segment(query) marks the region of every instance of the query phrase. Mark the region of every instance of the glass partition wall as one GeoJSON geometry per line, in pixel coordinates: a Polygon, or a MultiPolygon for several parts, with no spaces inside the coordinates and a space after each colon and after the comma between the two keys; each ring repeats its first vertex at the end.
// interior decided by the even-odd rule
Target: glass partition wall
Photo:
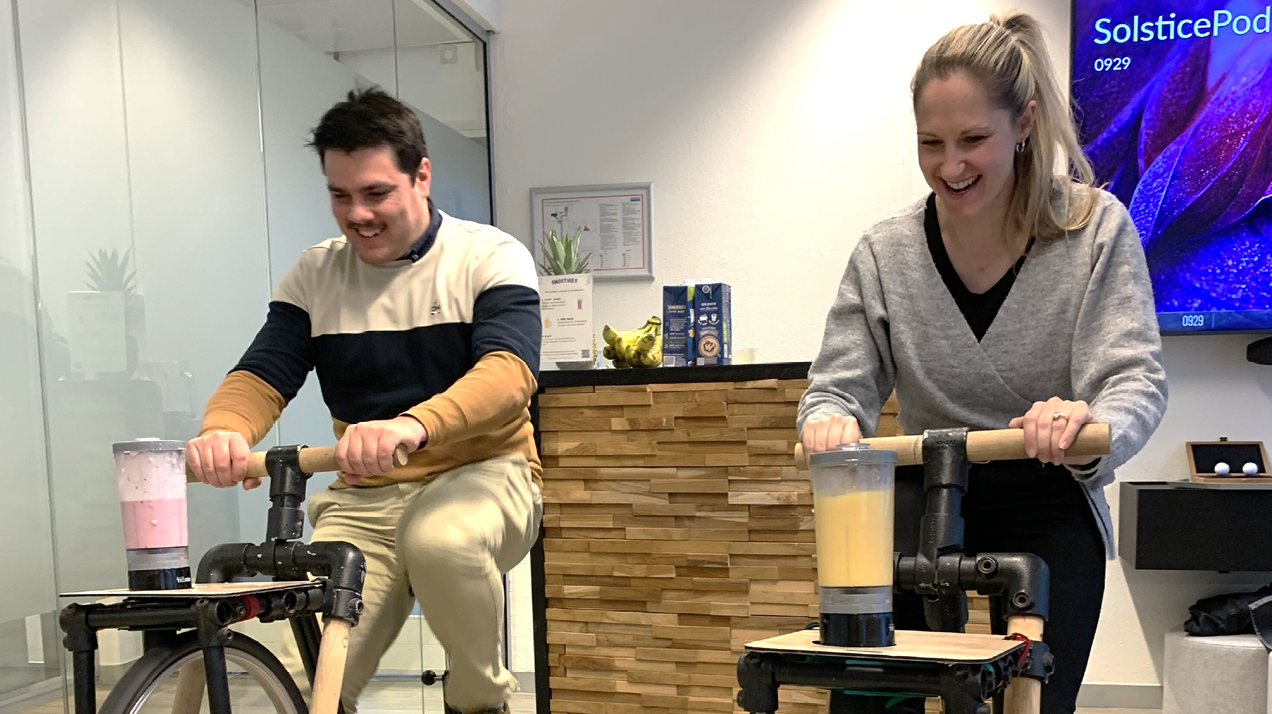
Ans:
{"type": "MultiPolygon", "coordinates": [[[[262,325],[272,285],[307,246],[337,234],[317,158],[305,143],[323,112],[352,89],[377,84],[418,110],[434,167],[434,198],[440,208],[461,218],[490,222],[492,213],[486,119],[486,42],[429,0],[0,0],[0,431],[6,441],[0,526],[10,556],[0,586],[8,606],[0,620],[0,713],[64,711],[67,673],[56,620],[58,591],[124,587],[127,575],[110,444],[143,436],[185,440],[197,433],[205,401],[262,325]]],[[[268,503],[266,492],[189,487],[190,560],[215,543],[262,540],[268,503]]],[[[360,710],[423,706],[419,671],[445,668],[444,658],[422,619],[415,617],[385,660],[360,710]]],[[[262,445],[332,443],[330,419],[312,378],[262,445]]],[[[105,632],[100,636],[99,687],[106,688],[141,652],[140,638],[130,633],[105,632]]],[[[283,631],[255,624],[251,634],[274,647],[283,631]]],[[[326,487],[326,477],[317,477],[310,492],[326,487]]]]}

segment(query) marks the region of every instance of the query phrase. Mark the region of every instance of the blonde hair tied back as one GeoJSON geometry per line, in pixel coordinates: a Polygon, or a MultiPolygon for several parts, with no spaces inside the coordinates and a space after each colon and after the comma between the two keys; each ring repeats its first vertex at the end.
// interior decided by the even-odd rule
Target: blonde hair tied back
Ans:
{"type": "Polygon", "coordinates": [[[1055,76],[1039,23],[1027,13],[1011,12],[978,24],[961,26],[947,33],[926,51],[911,82],[912,102],[917,106],[919,96],[929,82],[963,72],[979,82],[994,104],[1011,112],[1014,119],[1022,116],[1031,101],[1036,102],[1033,130],[1015,160],[1015,184],[1008,217],[1029,236],[1051,239],[1085,226],[1091,219],[1097,196],[1092,168],[1079,143],[1072,112],[1055,76]],[[1059,207],[1051,201],[1056,166],[1065,166],[1068,180],[1060,183],[1066,194],[1059,207]]]}

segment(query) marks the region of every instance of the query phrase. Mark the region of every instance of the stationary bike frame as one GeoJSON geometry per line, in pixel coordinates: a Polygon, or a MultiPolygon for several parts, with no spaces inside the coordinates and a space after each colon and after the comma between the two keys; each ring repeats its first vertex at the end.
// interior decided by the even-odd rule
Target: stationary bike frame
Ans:
{"type": "MultiPolygon", "coordinates": [[[[920,522],[918,552],[912,556],[894,555],[894,587],[923,595],[925,620],[932,631],[961,632],[967,621],[967,590],[990,596],[994,613],[1005,615],[1009,638],[1027,640],[1023,652],[981,667],[911,668],[890,667],[879,660],[847,659],[832,662],[822,658],[749,651],[738,661],[739,705],[748,712],[766,714],[777,711],[777,690],[782,683],[831,689],[830,714],[864,714],[881,710],[882,699],[843,694],[847,690],[941,697],[946,714],[990,714],[990,705],[985,701],[1006,690],[1001,710],[1009,714],[1038,714],[1042,686],[1052,671],[1053,659],[1041,637],[1049,608],[1049,577],[1046,565],[1037,555],[1016,553],[981,553],[973,557],[964,555],[964,524],[961,514],[962,498],[967,489],[971,462],[1025,458],[1023,432],[1018,429],[973,432],[966,429],[932,430],[919,437],[892,437],[863,440],[873,448],[897,451],[897,465],[924,465],[925,513],[920,522]]],[[[1097,456],[1110,451],[1108,424],[1085,425],[1066,453],[1076,456],[1097,456]]],[[[802,447],[796,447],[796,467],[807,468],[802,447]]]]}
{"type": "MultiPolygon", "coordinates": [[[[231,714],[224,645],[234,636],[228,625],[255,618],[266,622],[289,619],[312,689],[311,714],[336,714],[342,710],[339,702],[350,628],[356,624],[363,609],[361,591],[365,577],[365,558],[355,546],[342,542],[305,543],[298,540],[303,534],[305,485],[311,473],[335,470],[334,449],[286,446],[251,455],[247,475],[257,478],[269,477],[270,501],[266,543],[223,544],[208,550],[198,566],[196,583],[228,583],[237,578],[263,574],[290,585],[284,589],[258,593],[222,595],[165,593],[163,598],[126,595],[121,604],[68,605],[59,617],[73,661],[75,714],[97,714],[94,662],[98,631],[105,629],[141,630],[147,648],[174,636],[179,630],[196,629],[203,654],[205,677],[178,677],[178,701],[198,702],[201,693],[185,690],[206,685],[211,714],[231,714]],[[324,613],[325,628],[320,631],[316,614],[324,613]],[[310,573],[318,578],[307,582],[310,573]]],[[[398,451],[397,464],[405,463],[405,452],[398,451]]]]}

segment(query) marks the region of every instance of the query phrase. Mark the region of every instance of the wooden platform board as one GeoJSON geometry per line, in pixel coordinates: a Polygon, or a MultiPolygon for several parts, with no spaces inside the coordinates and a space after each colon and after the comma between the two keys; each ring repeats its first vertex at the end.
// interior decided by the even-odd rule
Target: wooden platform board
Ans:
{"type": "Polygon", "coordinates": [[[857,659],[914,661],[950,664],[967,664],[992,662],[1023,647],[1023,642],[990,635],[900,630],[896,632],[896,645],[892,647],[874,648],[853,648],[826,646],[816,642],[820,634],[818,630],[802,630],[779,636],[745,644],[746,651],[846,656],[857,659]]]}
{"type": "Polygon", "coordinates": [[[191,588],[164,590],[134,590],[124,589],[94,590],[66,593],[61,593],[59,597],[70,598],[135,597],[158,598],[177,598],[232,597],[267,592],[277,591],[320,584],[320,581],[287,581],[283,582],[254,582],[198,584],[191,588]]]}

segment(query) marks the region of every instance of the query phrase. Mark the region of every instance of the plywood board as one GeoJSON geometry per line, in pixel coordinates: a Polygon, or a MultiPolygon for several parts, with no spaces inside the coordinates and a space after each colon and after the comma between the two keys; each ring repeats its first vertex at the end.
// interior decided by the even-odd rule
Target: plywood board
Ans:
{"type": "Polygon", "coordinates": [[[991,635],[896,630],[896,645],[891,647],[867,648],[833,647],[817,643],[820,633],[816,630],[801,630],[776,637],[747,643],[745,647],[749,651],[787,653],[800,653],[812,655],[836,655],[861,659],[970,664],[991,662],[1024,646],[1022,642],[991,635]]]}
{"type": "Polygon", "coordinates": [[[284,582],[254,582],[197,584],[190,588],[166,590],[140,590],[120,589],[94,590],[65,593],[59,593],[60,597],[75,598],[130,597],[163,598],[179,598],[230,597],[285,590],[302,587],[321,586],[321,581],[288,581],[284,582]]]}

